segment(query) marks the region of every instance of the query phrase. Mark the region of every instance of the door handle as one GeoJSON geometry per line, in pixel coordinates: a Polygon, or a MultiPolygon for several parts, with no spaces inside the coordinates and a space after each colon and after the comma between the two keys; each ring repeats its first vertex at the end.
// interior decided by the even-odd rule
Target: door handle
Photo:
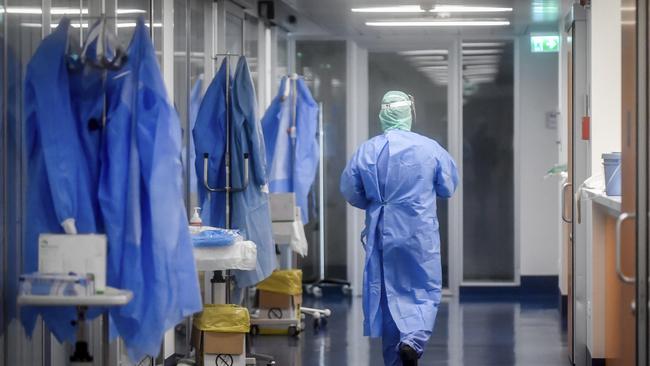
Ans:
{"type": "Polygon", "coordinates": [[[635,277],[629,277],[624,274],[622,269],[621,262],[621,230],[623,222],[629,219],[635,218],[635,213],[621,213],[618,217],[616,223],[615,241],[616,257],[616,271],[619,278],[622,282],[630,284],[635,283],[635,277]]]}
{"type": "Polygon", "coordinates": [[[568,219],[565,214],[566,206],[566,198],[565,200],[566,194],[566,188],[568,187],[572,187],[572,183],[567,182],[563,184],[562,189],[561,200],[562,206],[561,210],[562,214],[562,220],[566,223],[571,224],[572,222],[572,218],[568,219]]]}

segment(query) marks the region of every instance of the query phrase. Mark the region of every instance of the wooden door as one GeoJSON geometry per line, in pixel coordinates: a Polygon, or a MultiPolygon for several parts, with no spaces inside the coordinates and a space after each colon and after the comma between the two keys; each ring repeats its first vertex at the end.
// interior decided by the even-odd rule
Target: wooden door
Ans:
{"type": "MultiPolygon", "coordinates": [[[[636,0],[622,0],[622,32],[621,55],[622,101],[621,122],[622,184],[621,213],[636,213],[636,119],[637,97],[636,89],[637,75],[636,68],[637,64],[636,47],[636,11],[630,11],[636,7],[636,0]]],[[[635,365],[636,351],[636,323],[633,305],[636,294],[636,288],[634,283],[626,283],[617,274],[615,268],[615,247],[608,251],[614,255],[610,260],[607,287],[608,308],[606,312],[607,319],[606,324],[607,329],[606,338],[606,364],[614,366],[628,366],[635,365]]],[[[628,277],[635,277],[636,261],[636,246],[635,223],[632,219],[622,222],[620,242],[621,264],[622,273],[628,277]]]]}

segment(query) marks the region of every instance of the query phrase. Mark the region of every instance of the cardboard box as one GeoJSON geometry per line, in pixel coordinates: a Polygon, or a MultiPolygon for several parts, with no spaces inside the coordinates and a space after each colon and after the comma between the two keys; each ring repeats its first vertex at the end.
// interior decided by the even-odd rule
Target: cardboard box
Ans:
{"type": "Polygon", "coordinates": [[[261,290],[259,290],[258,305],[259,309],[271,309],[276,308],[281,309],[294,308],[302,304],[302,294],[296,295],[289,295],[278,293],[261,290]]]}
{"type": "Polygon", "coordinates": [[[295,220],[296,201],[295,197],[295,193],[274,193],[269,195],[270,203],[271,220],[274,222],[290,222],[295,220]]]}
{"type": "Polygon", "coordinates": [[[196,350],[196,359],[197,365],[214,365],[219,355],[233,355],[232,359],[236,361],[234,365],[239,364],[239,358],[245,360],[245,334],[241,333],[223,333],[202,331],[195,327],[192,328],[192,344],[196,350]]]}
{"type": "Polygon", "coordinates": [[[101,293],[105,291],[106,285],[107,245],[107,240],[105,235],[90,234],[69,235],[61,234],[42,234],[39,236],[38,259],[39,257],[38,271],[44,273],[67,273],[72,272],[82,275],[93,274],[95,283],[95,291],[101,293]]]}

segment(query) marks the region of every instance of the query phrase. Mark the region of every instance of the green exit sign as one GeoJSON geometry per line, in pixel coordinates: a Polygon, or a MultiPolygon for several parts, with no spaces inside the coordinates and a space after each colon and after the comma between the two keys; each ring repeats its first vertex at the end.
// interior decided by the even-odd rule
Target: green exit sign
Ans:
{"type": "Polygon", "coordinates": [[[534,35],[530,37],[531,43],[531,51],[534,53],[544,53],[559,52],[560,42],[559,36],[555,35],[534,35]]]}

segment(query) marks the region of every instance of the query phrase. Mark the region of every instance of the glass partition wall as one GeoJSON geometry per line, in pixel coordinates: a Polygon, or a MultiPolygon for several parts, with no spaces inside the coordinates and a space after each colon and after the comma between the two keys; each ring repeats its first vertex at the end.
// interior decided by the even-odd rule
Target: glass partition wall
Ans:
{"type": "MultiPolygon", "coordinates": [[[[31,339],[27,339],[17,319],[16,296],[18,277],[23,271],[22,267],[23,229],[30,222],[25,216],[27,158],[24,151],[23,106],[23,82],[27,64],[40,43],[65,15],[71,19],[73,36],[83,42],[89,27],[101,13],[114,17],[108,19],[123,46],[128,46],[137,18],[141,15],[149,27],[168,91],[180,118],[183,137],[183,157],[186,187],[186,205],[189,210],[196,205],[196,183],[193,160],[194,156],[191,134],[193,123],[204,93],[210,81],[204,76],[213,77],[219,64],[212,59],[217,47],[227,48],[234,53],[246,53],[254,79],[258,78],[259,63],[258,52],[258,37],[260,24],[253,14],[227,1],[206,2],[201,0],[175,0],[168,2],[149,0],[51,0],[49,9],[42,7],[46,2],[39,0],[0,0],[0,163],[0,290],[2,294],[0,313],[0,365],[41,365],[66,363],[66,347],[59,347],[42,324],[38,324],[31,339]],[[223,31],[219,31],[216,17],[211,17],[214,8],[232,9],[225,20],[223,31]],[[173,14],[163,28],[163,14],[173,14]],[[161,9],[170,5],[172,9],[161,9]]],[[[91,341],[91,352],[99,357],[101,351],[99,342],[91,341]]],[[[177,346],[184,342],[177,342],[176,352],[185,352],[177,346]]],[[[170,350],[163,349],[163,356],[169,355],[170,350]]]]}

